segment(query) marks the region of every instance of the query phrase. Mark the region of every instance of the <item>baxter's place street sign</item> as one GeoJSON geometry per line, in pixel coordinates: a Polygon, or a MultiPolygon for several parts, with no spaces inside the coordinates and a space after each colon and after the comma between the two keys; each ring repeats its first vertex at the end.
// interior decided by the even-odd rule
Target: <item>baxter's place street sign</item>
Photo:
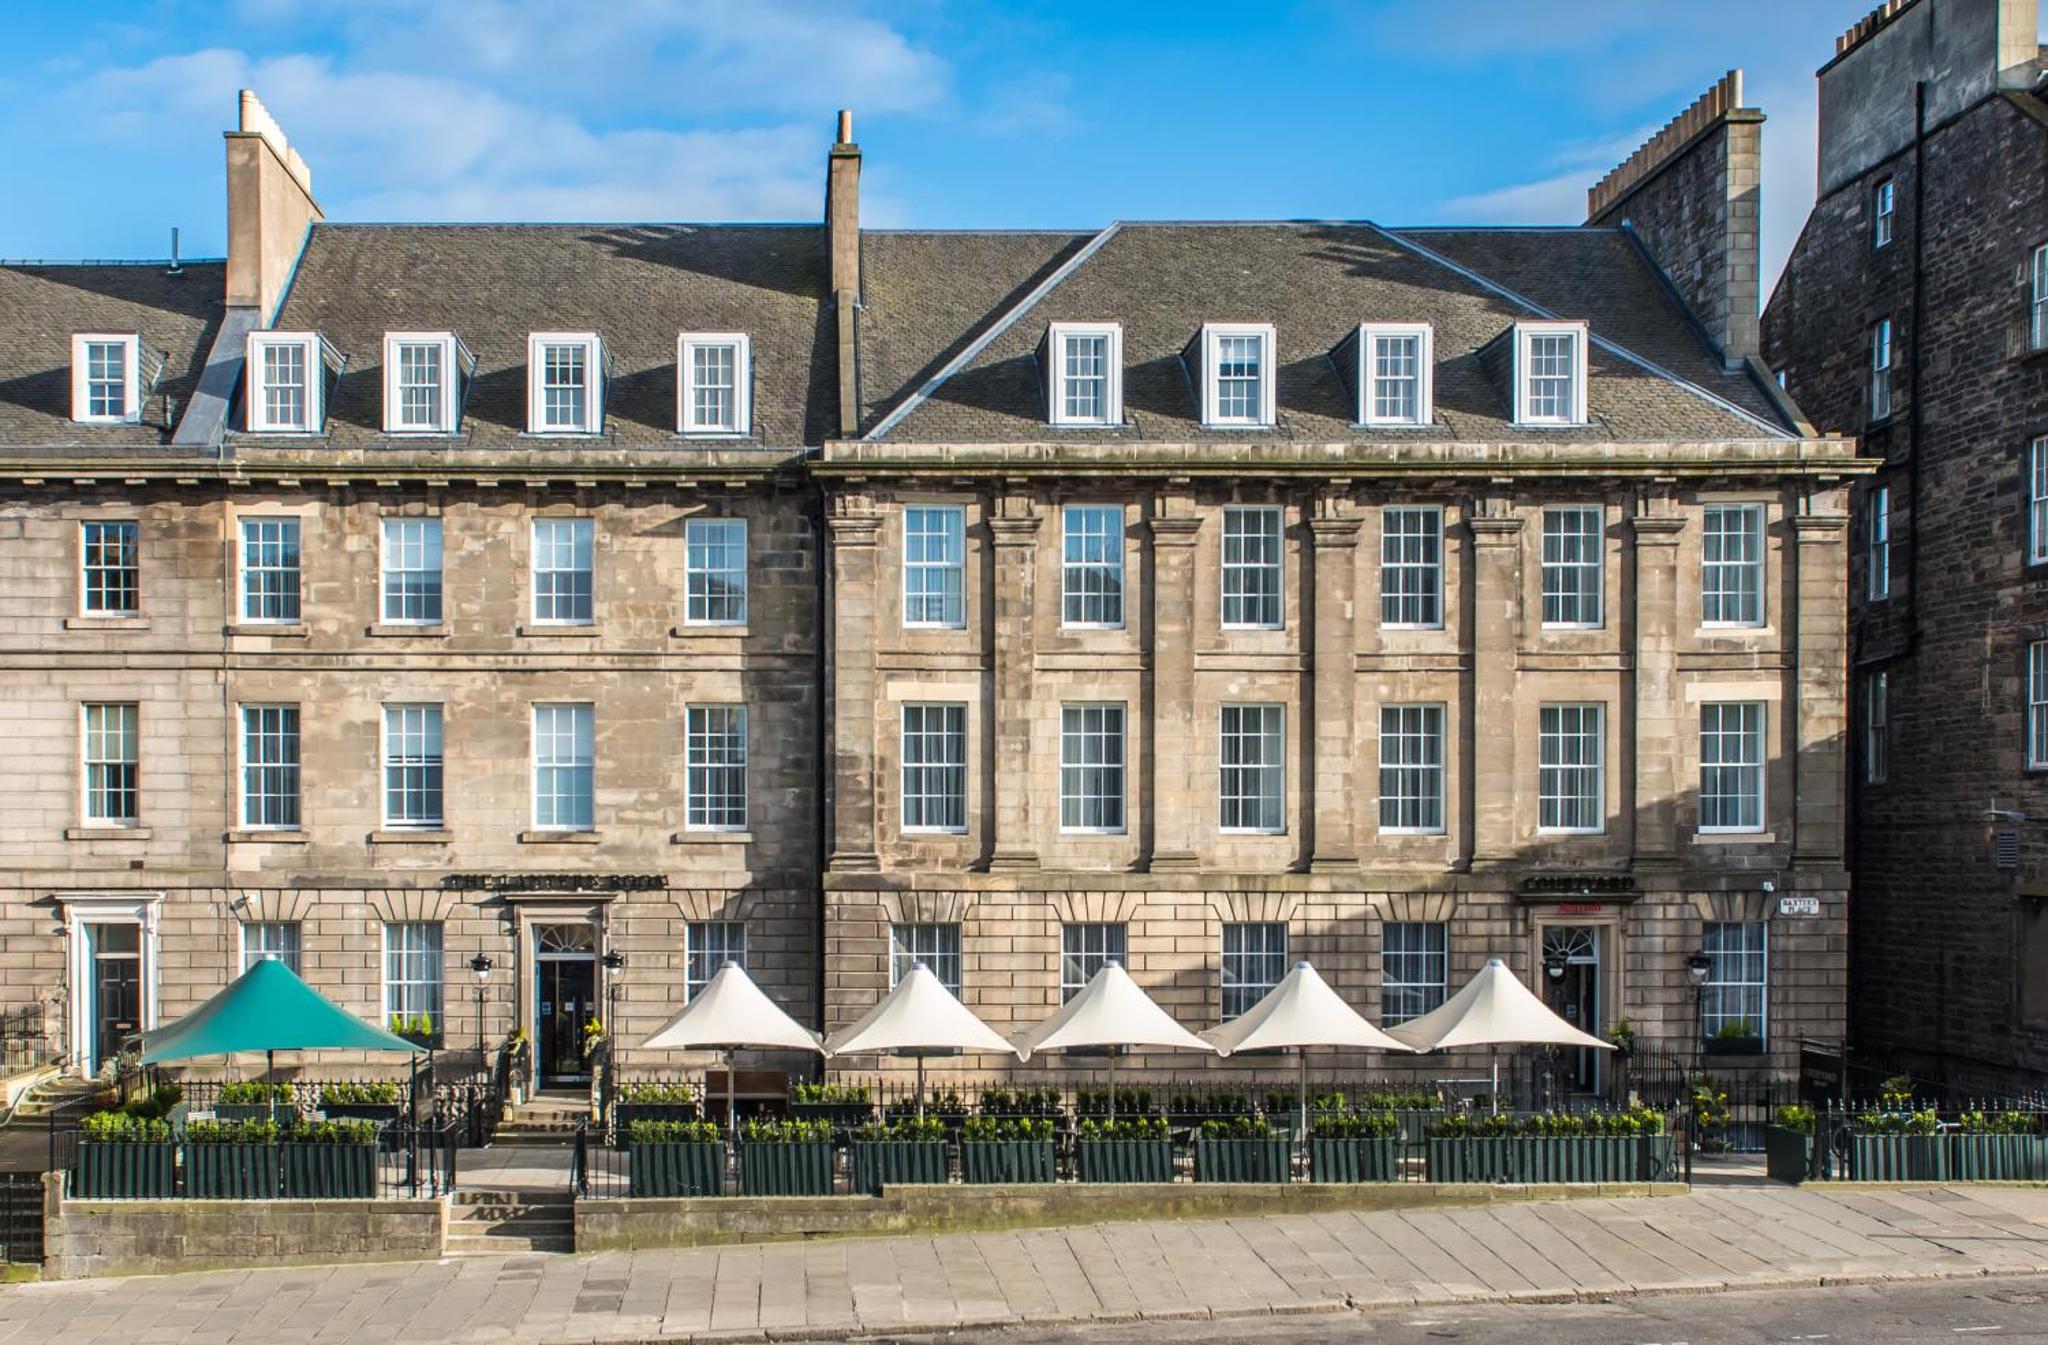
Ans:
{"type": "Polygon", "coordinates": [[[452,891],[480,891],[496,893],[557,892],[628,892],[665,890],[667,886],[666,874],[650,874],[539,873],[508,874],[455,873],[445,875],[440,882],[441,889],[452,891]]]}

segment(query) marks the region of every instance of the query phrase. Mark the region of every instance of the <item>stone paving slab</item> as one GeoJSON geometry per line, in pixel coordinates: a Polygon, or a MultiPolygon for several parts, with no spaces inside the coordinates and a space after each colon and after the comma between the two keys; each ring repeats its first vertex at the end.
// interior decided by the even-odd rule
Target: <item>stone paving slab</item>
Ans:
{"type": "Polygon", "coordinates": [[[1426,1210],[1341,1211],[1200,1222],[1121,1223],[1063,1229],[569,1256],[520,1255],[389,1266],[260,1268],[176,1276],[21,1285],[0,1291],[0,1345],[569,1345],[721,1339],[792,1340],[994,1324],[1193,1319],[1480,1302],[1556,1301],[1642,1292],[1698,1292],[1963,1276],[2048,1273],[2048,1188],[1806,1187],[1712,1186],[1680,1198],[1578,1200],[1426,1210]]]}

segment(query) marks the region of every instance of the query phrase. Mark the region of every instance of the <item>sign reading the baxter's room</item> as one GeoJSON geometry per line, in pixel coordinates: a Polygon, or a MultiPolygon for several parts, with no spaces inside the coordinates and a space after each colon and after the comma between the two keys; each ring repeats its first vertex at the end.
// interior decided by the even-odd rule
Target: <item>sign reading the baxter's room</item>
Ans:
{"type": "Polygon", "coordinates": [[[497,874],[453,873],[444,876],[439,884],[443,890],[503,893],[541,892],[621,892],[666,890],[666,874],[531,873],[523,874],[497,874]]]}

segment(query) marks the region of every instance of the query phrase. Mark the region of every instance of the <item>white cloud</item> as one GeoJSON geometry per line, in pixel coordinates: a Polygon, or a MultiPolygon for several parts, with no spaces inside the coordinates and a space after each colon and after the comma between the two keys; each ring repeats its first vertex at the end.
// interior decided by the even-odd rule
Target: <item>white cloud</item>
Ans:
{"type": "Polygon", "coordinates": [[[1584,218],[1588,189],[1600,174],[1596,171],[1576,170],[1550,178],[1446,200],[1437,207],[1436,214],[1447,222],[1482,224],[1525,224],[1580,223],[1584,218]]]}

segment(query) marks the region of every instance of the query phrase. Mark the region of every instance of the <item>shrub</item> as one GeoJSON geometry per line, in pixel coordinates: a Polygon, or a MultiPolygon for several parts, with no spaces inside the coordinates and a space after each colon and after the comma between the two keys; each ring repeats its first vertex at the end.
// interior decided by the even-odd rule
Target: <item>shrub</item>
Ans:
{"type": "Polygon", "coordinates": [[[301,1125],[288,1132],[287,1138],[294,1143],[345,1145],[373,1144],[376,1140],[376,1125],[367,1119],[346,1118],[301,1125]]]}
{"type": "Polygon", "coordinates": [[[906,1115],[881,1124],[872,1123],[862,1128],[859,1137],[866,1141],[931,1142],[947,1139],[947,1123],[938,1116],[918,1117],[914,1115],[906,1115]]]}
{"type": "MultiPolygon", "coordinates": [[[[1153,1110],[1153,1096],[1150,1089],[1117,1087],[1114,1091],[1115,1112],[1119,1114],[1150,1114],[1153,1110]]],[[[1076,1110],[1080,1113],[1107,1114],[1110,1109],[1110,1089],[1086,1089],[1076,1091],[1076,1110]]]]}
{"type": "Polygon", "coordinates": [[[1052,1118],[1040,1116],[995,1117],[984,1115],[966,1119],[962,1132],[964,1140],[980,1142],[1034,1142],[1052,1140],[1055,1128],[1052,1118]]]}
{"type": "Polygon", "coordinates": [[[633,1105],[694,1105],[698,1099],[696,1088],[688,1083],[639,1082],[621,1085],[617,1098],[618,1103],[633,1105]]]}
{"type": "Polygon", "coordinates": [[[825,1082],[798,1082],[793,1084],[791,1098],[796,1103],[820,1105],[865,1105],[872,1101],[871,1091],[868,1085],[825,1082]]]}
{"type": "Polygon", "coordinates": [[[1714,1035],[1717,1040],[1729,1041],[1755,1038],[1760,1034],[1747,1018],[1738,1018],[1724,1023],[1714,1035]]]}
{"type": "Polygon", "coordinates": [[[396,1105],[400,1099],[400,1091],[397,1083],[390,1081],[329,1083],[321,1088],[319,1098],[321,1106],[358,1105],[396,1105]]]}
{"type": "Polygon", "coordinates": [[[755,1118],[744,1122],[742,1133],[745,1139],[754,1142],[799,1143],[829,1141],[833,1133],[828,1121],[771,1118],[755,1118]]]}
{"type": "Polygon", "coordinates": [[[1215,1118],[1203,1121],[1197,1130],[1200,1138],[1213,1140],[1273,1138],[1276,1133],[1271,1124],[1262,1117],[1245,1116],[1215,1118]]]}
{"type": "Polygon", "coordinates": [[[1662,1134],[1665,1120],[1657,1110],[1639,1104],[1622,1111],[1610,1112],[1511,1114],[1450,1114],[1428,1128],[1428,1136],[1439,1138],[1477,1137],[1482,1138],[1507,1137],[1556,1138],[1579,1137],[1624,1137],[1662,1134]]]}
{"type": "Polygon", "coordinates": [[[409,1015],[394,1013],[389,1016],[389,1029],[393,1034],[429,1037],[433,1035],[433,1020],[430,1014],[409,1015]]]}
{"type": "Polygon", "coordinates": [[[1439,1105],[1439,1099],[1435,1094],[1416,1091],[1399,1091],[1382,1089],[1370,1091],[1357,1097],[1354,1101],[1357,1110],[1436,1110],[1439,1105]]]}
{"type": "Polygon", "coordinates": [[[1995,1112],[1973,1110],[1962,1113],[1959,1119],[1961,1131],[1968,1134],[2015,1135],[2033,1135],[2039,1133],[2041,1117],[2038,1113],[2010,1110],[1995,1112]]]}
{"type": "Polygon", "coordinates": [[[1167,1111],[1172,1114],[1223,1117],[1249,1114],[1252,1109],[1250,1097],[1245,1092],[1232,1090],[1191,1090],[1168,1094],[1167,1111]]]}
{"type": "Polygon", "coordinates": [[[1773,1119],[1779,1127],[1806,1135],[1813,1135],[1816,1118],[1814,1109],[1810,1106],[1799,1104],[1789,1104],[1778,1108],[1773,1119]]]}
{"type": "Polygon", "coordinates": [[[174,1138],[170,1125],[160,1118],[136,1115],[123,1111],[102,1111],[89,1114],[82,1121],[82,1131],[84,1140],[97,1143],[160,1143],[174,1138]]]}
{"type": "Polygon", "coordinates": [[[130,1116],[147,1119],[157,1119],[165,1117],[182,1101],[182,1089],[177,1083],[166,1083],[158,1086],[147,1095],[130,1101],[120,1109],[130,1116]]]}
{"type": "MultiPolygon", "coordinates": [[[[924,1110],[928,1117],[943,1117],[957,1120],[968,1116],[969,1107],[958,1092],[949,1091],[932,1095],[925,1101],[924,1110]]],[[[887,1109],[890,1119],[916,1116],[918,1112],[917,1100],[914,1096],[910,1099],[891,1103],[887,1109]]]]}
{"type": "Polygon", "coordinates": [[[722,1133],[716,1124],[708,1121],[680,1121],[636,1120],[629,1126],[628,1141],[637,1144],[678,1143],[716,1143],[722,1141],[722,1133]]]}
{"type": "Polygon", "coordinates": [[[293,1090],[288,1083],[268,1083],[257,1081],[237,1081],[225,1083],[220,1087],[217,1099],[219,1103],[229,1105],[267,1105],[274,1101],[283,1106],[293,1102],[293,1090]]]}
{"type": "Polygon", "coordinates": [[[1324,1110],[1311,1113],[1310,1130],[1312,1137],[1327,1139],[1354,1139],[1386,1137],[1398,1134],[1400,1130],[1398,1118],[1388,1111],[1372,1111],[1353,1114],[1332,1110],[1324,1110]]]}
{"type": "Polygon", "coordinates": [[[1083,1141],[1120,1141],[1163,1140],[1169,1138],[1166,1122],[1159,1116],[1133,1116],[1114,1119],[1084,1119],[1079,1122],[1077,1135],[1083,1141]]]}
{"type": "Polygon", "coordinates": [[[1937,1113],[1932,1108],[1918,1109],[1905,1109],[1868,1111],[1857,1114],[1852,1120],[1856,1133],[1870,1135],[1899,1135],[1928,1136],[1938,1133],[1937,1113]]]}
{"type": "Polygon", "coordinates": [[[186,1141],[198,1144],[275,1144],[278,1139],[278,1126],[267,1120],[224,1122],[199,1120],[188,1123],[185,1134],[186,1141]]]}
{"type": "Polygon", "coordinates": [[[1046,1087],[1031,1089],[990,1088],[982,1091],[979,1110],[986,1116],[1030,1116],[1047,1117],[1060,1115],[1061,1109],[1061,1097],[1057,1088],[1046,1087]]]}
{"type": "Polygon", "coordinates": [[[1697,1126],[1701,1132],[1717,1132],[1726,1128],[1733,1119],[1727,1094],[1704,1081],[1697,1081],[1692,1086],[1690,1100],[1697,1126]]]}

